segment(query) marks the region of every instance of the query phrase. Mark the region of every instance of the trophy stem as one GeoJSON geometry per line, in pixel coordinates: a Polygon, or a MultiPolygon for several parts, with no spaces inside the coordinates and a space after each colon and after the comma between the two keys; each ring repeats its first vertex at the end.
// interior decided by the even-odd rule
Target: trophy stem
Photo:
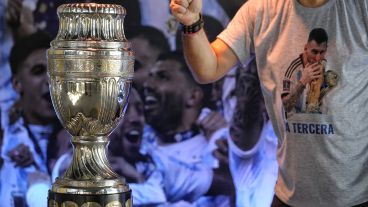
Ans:
{"type": "Polygon", "coordinates": [[[87,181],[90,180],[96,181],[100,180],[105,179],[109,180],[118,178],[118,175],[112,171],[110,164],[108,162],[106,154],[106,147],[108,143],[107,137],[73,137],[72,142],[74,146],[73,160],[71,165],[65,174],[65,178],[73,180],[87,181]]]}
{"type": "Polygon", "coordinates": [[[124,178],[120,178],[112,169],[107,159],[106,152],[108,142],[107,137],[78,136],[80,137],[73,137],[72,142],[74,147],[73,158],[71,165],[62,177],[57,179],[49,193],[49,207],[54,206],[78,207],[87,204],[94,204],[97,206],[122,206],[131,206],[131,191],[125,183],[124,178]]]}

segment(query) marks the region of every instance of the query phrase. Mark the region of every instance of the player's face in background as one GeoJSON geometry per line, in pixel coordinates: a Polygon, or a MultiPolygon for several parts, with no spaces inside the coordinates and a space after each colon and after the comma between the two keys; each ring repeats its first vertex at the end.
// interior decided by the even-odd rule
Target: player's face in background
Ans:
{"type": "Polygon", "coordinates": [[[44,122],[48,123],[56,118],[56,115],[52,105],[50,96],[48,83],[47,68],[46,49],[39,49],[32,52],[24,61],[19,67],[19,71],[14,77],[13,83],[16,89],[21,95],[22,105],[24,113],[28,115],[28,118],[32,117],[33,120],[37,120],[41,123],[44,122]]]}
{"type": "Polygon", "coordinates": [[[182,64],[174,60],[162,60],[164,61],[159,61],[151,68],[148,79],[145,84],[145,111],[146,119],[149,124],[158,126],[179,125],[184,107],[185,107],[185,100],[184,96],[189,89],[185,75],[180,70],[182,64]]]}
{"type": "Polygon", "coordinates": [[[122,146],[123,153],[125,158],[129,160],[136,160],[140,156],[139,151],[142,138],[143,131],[145,120],[144,114],[143,103],[137,91],[133,87],[130,92],[129,103],[125,116],[120,127],[122,135],[122,146]]]}
{"type": "Polygon", "coordinates": [[[307,63],[312,64],[316,62],[320,62],[321,60],[325,59],[325,55],[327,50],[327,42],[322,42],[324,43],[318,44],[315,40],[311,40],[305,45],[304,54],[305,54],[307,59],[307,63]]]}

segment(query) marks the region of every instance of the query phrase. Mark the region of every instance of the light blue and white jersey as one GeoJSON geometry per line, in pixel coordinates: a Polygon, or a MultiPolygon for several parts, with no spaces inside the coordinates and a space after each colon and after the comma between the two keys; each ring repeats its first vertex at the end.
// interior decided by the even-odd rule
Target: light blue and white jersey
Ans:
{"type": "Polygon", "coordinates": [[[276,158],[277,142],[277,138],[275,134],[270,121],[265,124],[265,125],[261,133],[261,136],[257,144],[251,149],[247,151],[243,151],[237,147],[230,137],[228,135],[229,151],[229,157],[230,169],[236,189],[236,207],[270,207],[274,194],[274,189],[277,178],[278,170],[278,166],[276,158]]]}
{"type": "MultiPolygon", "coordinates": [[[[141,153],[150,155],[156,167],[153,174],[149,177],[145,183],[141,184],[129,184],[133,191],[133,197],[135,205],[152,204],[159,204],[159,206],[188,206],[194,207],[199,206],[206,207],[215,206],[219,206],[219,203],[229,203],[228,196],[218,196],[212,197],[202,196],[209,190],[213,177],[213,169],[218,165],[216,159],[211,155],[212,151],[215,147],[214,141],[209,142],[204,135],[200,132],[194,135],[190,136],[191,133],[179,133],[175,135],[175,139],[180,141],[168,144],[158,144],[158,136],[152,127],[145,126],[141,149],[141,153]]],[[[216,134],[215,132],[212,140],[216,140],[224,135],[224,129],[220,129],[216,134]]],[[[203,109],[199,119],[209,113],[207,109],[203,109]]]]}
{"type": "Polygon", "coordinates": [[[155,164],[156,168],[153,174],[149,177],[145,183],[141,184],[129,184],[133,191],[133,199],[137,205],[141,204],[164,203],[168,202],[171,203],[183,200],[193,202],[207,192],[211,184],[213,175],[212,169],[204,164],[202,161],[202,153],[208,144],[206,139],[202,134],[198,134],[195,136],[182,142],[163,145],[156,145],[146,146],[146,151],[152,158],[155,164]]]}
{"type": "MultiPolygon", "coordinates": [[[[0,106],[5,112],[12,104],[18,96],[14,90],[12,86],[11,79],[11,71],[9,63],[9,57],[11,48],[13,44],[13,41],[11,29],[7,25],[6,19],[5,17],[7,5],[8,1],[4,0],[0,0],[0,46],[1,44],[0,51],[0,106]]],[[[7,125],[7,120],[3,118],[3,123],[7,125]]]]}
{"type": "MultiPolygon", "coordinates": [[[[14,202],[25,202],[25,197],[27,193],[28,185],[27,180],[29,175],[38,171],[40,171],[47,174],[46,160],[44,159],[45,155],[39,155],[36,151],[34,145],[29,136],[28,132],[24,126],[24,122],[21,117],[18,121],[11,125],[4,127],[4,136],[1,156],[4,158],[4,165],[0,172],[1,185],[1,189],[8,189],[1,191],[0,200],[1,205],[11,207],[15,205],[14,202]],[[37,169],[34,165],[24,168],[17,167],[10,159],[7,154],[13,149],[21,143],[28,146],[39,169],[37,169]]],[[[52,126],[39,126],[31,125],[30,129],[39,143],[43,154],[46,154],[47,139],[45,139],[41,136],[48,137],[52,131],[52,126]]],[[[43,197],[47,198],[47,193],[43,197]]]]}

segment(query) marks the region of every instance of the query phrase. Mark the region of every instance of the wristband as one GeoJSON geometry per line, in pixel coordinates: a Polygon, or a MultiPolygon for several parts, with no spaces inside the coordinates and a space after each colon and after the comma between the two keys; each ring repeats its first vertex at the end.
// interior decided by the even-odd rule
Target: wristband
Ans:
{"type": "Polygon", "coordinates": [[[191,25],[188,26],[181,24],[182,26],[182,32],[185,34],[193,34],[197,32],[203,28],[204,24],[204,23],[201,13],[199,13],[199,18],[200,16],[199,20],[191,25]]]}

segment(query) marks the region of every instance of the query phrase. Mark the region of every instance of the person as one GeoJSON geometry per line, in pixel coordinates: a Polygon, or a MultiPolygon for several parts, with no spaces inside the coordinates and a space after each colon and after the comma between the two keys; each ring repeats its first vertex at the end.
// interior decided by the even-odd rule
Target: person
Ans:
{"type": "MultiPolygon", "coordinates": [[[[2,150],[2,156],[4,159],[4,165],[0,175],[2,180],[1,187],[7,191],[1,191],[0,203],[5,206],[21,206],[21,203],[25,204],[26,200],[27,190],[36,180],[48,177],[47,158],[48,158],[47,149],[49,143],[48,139],[58,128],[58,124],[49,93],[48,80],[46,70],[47,62],[46,55],[46,50],[49,46],[51,39],[48,35],[42,32],[38,32],[19,39],[12,48],[10,58],[10,63],[12,71],[12,83],[15,90],[20,94],[20,98],[15,105],[17,109],[12,111],[20,112],[12,116],[8,125],[4,126],[4,136],[2,150]]],[[[42,200],[46,203],[47,188],[42,200]]]]}
{"type": "Polygon", "coordinates": [[[264,104],[260,85],[258,77],[256,73],[256,64],[254,60],[241,70],[237,70],[236,77],[236,88],[235,92],[236,100],[236,104],[235,111],[230,124],[228,132],[225,136],[228,139],[219,139],[217,142],[218,148],[214,153],[217,158],[229,163],[231,173],[236,190],[236,201],[235,205],[241,207],[251,206],[262,207],[270,207],[274,194],[274,187],[276,182],[278,169],[276,157],[277,142],[277,138],[272,127],[271,123],[268,119],[264,104]]]}
{"type": "Polygon", "coordinates": [[[144,182],[154,168],[153,164],[150,157],[142,155],[140,152],[141,143],[145,124],[144,109],[143,101],[135,88],[133,86],[130,91],[128,108],[121,124],[114,131],[110,136],[109,152],[110,156],[108,158],[114,171],[125,178],[128,183],[140,183],[144,182]]]}
{"type": "Polygon", "coordinates": [[[234,65],[238,63],[246,64],[249,57],[255,54],[259,76],[268,113],[278,139],[278,149],[277,156],[279,167],[273,206],[343,206],[368,206],[368,174],[366,164],[368,160],[368,152],[364,149],[368,147],[367,113],[362,113],[362,106],[367,102],[366,89],[368,74],[368,48],[367,41],[368,21],[366,17],[368,9],[368,1],[321,0],[317,1],[305,0],[249,0],[243,5],[224,31],[210,44],[207,39],[200,20],[201,0],[183,1],[171,0],[170,7],[173,14],[183,26],[183,46],[186,59],[197,81],[206,83],[219,79],[234,65]],[[324,104],[330,113],[326,114],[313,113],[293,115],[293,120],[285,119],[281,96],[283,75],[282,67],[290,63],[298,52],[298,48],[302,48],[309,33],[313,28],[323,28],[329,36],[329,50],[325,69],[334,71],[342,80],[335,86],[333,91],[324,97],[324,104]]]}
{"type": "MultiPolygon", "coordinates": [[[[210,112],[202,109],[204,95],[201,86],[196,83],[188,70],[184,59],[182,53],[178,52],[170,52],[160,55],[155,65],[150,69],[149,76],[145,84],[144,93],[144,107],[146,120],[149,127],[146,127],[143,138],[141,152],[151,156],[156,168],[144,183],[130,184],[133,194],[133,199],[136,205],[165,205],[163,204],[182,206],[184,201],[187,205],[196,206],[216,206],[215,203],[220,201],[229,202],[228,197],[204,197],[205,194],[210,195],[219,195],[222,193],[231,193],[233,189],[232,183],[230,178],[221,175],[220,172],[227,172],[220,169],[215,171],[210,164],[205,164],[203,152],[205,152],[208,145],[207,139],[197,124],[205,119],[210,112]]],[[[218,130],[226,122],[216,121],[211,127],[217,126],[218,130]]]]}
{"type": "MultiPolygon", "coordinates": [[[[208,92],[211,94],[210,97],[204,97],[206,107],[214,111],[221,113],[228,123],[231,119],[233,108],[234,98],[231,91],[234,85],[232,81],[234,79],[231,73],[237,69],[230,72],[223,78],[208,85],[210,86],[211,92],[208,92]]],[[[224,28],[221,23],[221,22],[211,16],[203,15],[203,19],[206,23],[205,26],[206,34],[209,41],[215,40],[217,36],[224,28]]],[[[181,31],[178,27],[176,34],[176,46],[177,50],[182,50],[181,31]]]]}
{"type": "Polygon", "coordinates": [[[132,48],[135,53],[135,70],[134,81],[135,87],[141,95],[143,92],[143,87],[144,81],[148,78],[149,69],[155,62],[160,54],[170,51],[170,47],[167,39],[163,33],[159,30],[153,27],[149,26],[136,26],[138,27],[127,28],[126,33],[127,37],[132,44],[132,48]]]}
{"type": "Polygon", "coordinates": [[[301,113],[320,113],[319,104],[320,89],[323,83],[323,79],[324,69],[322,61],[326,61],[325,57],[327,50],[328,37],[326,31],[322,28],[315,28],[310,33],[307,42],[304,47],[304,52],[292,61],[285,72],[283,83],[283,90],[281,95],[285,111],[290,114],[290,112],[301,113]]]}
{"type": "MultiPolygon", "coordinates": [[[[4,110],[2,111],[7,111],[14,103],[18,96],[16,92],[13,88],[11,82],[11,70],[9,60],[10,51],[12,47],[15,40],[20,36],[25,34],[29,34],[35,31],[33,27],[30,26],[32,19],[32,12],[27,5],[23,0],[16,0],[12,1],[0,1],[0,42],[1,46],[0,51],[0,74],[1,72],[0,81],[0,107],[4,110]]],[[[2,121],[5,126],[8,123],[7,116],[4,116],[2,121]]]]}
{"type": "MultiPolygon", "coordinates": [[[[232,114],[232,110],[229,106],[227,108],[229,99],[232,99],[228,95],[229,88],[233,86],[229,81],[231,75],[229,72],[229,75],[217,81],[210,84],[211,88],[210,97],[204,97],[206,107],[210,108],[210,109],[221,113],[225,118],[225,119],[230,120],[229,118],[232,114]]],[[[202,17],[206,23],[205,27],[207,37],[209,41],[215,40],[217,36],[224,28],[219,20],[213,17],[204,15],[202,17]]],[[[175,37],[176,45],[176,50],[182,50],[181,33],[180,27],[178,28],[176,34],[176,39],[175,37]]]]}
{"type": "MultiPolygon", "coordinates": [[[[170,13],[169,9],[165,9],[169,7],[169,1],[163,0],[154,1],[148,0],[139,0],[142,17],[141,20],[141,24],[145,26],[151,26],[156,28],[160,30],[167,38],[170,45],[171,50],[179,50],[179,48],[176,48],[175,39],[177,29],[179,25],[175,19],[170,13]],[[156,9],[161,8],[163,9],[156,9]]],[[[229,18],[224,10],[218,2],[218,0],[204,0],[204,6],[203,12],[206,16],[210,16],[216,19],[221,22],[222,26],[228,25],[229,18]]]]}

